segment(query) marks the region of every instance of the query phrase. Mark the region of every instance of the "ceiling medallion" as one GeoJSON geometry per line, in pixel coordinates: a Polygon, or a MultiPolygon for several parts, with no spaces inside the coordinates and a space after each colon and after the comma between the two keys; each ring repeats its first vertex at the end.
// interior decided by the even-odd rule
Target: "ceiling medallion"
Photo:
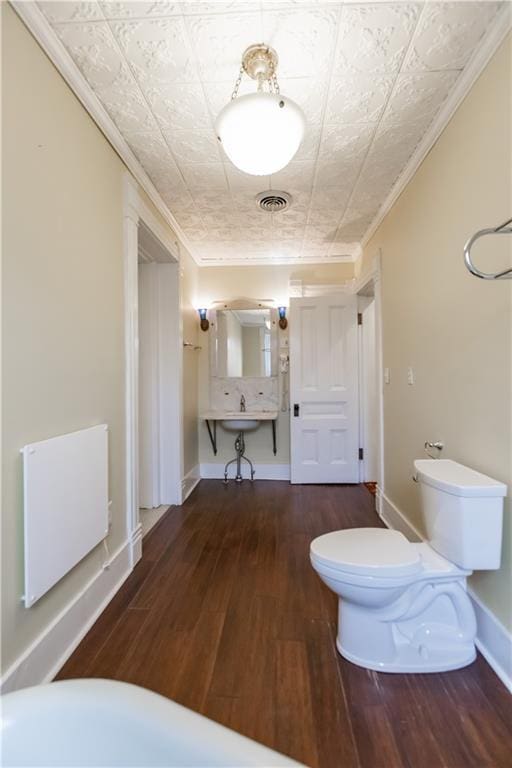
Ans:
{"type": "Polygon", "coordinates": [[[219,113],[215,126],[218,139],[231,162],[243,172],[253,175],[270,175],[284,168],[294,157],[303,139],[305,124],[303,112],[295,102],[281,94],[276,74],[278,59],[276,51],[264,44],[256,44],[248,47],[243,55],[241,67],[230,101],[219,113]],[[244,73],[257,82],[257,92],[242,96],[237,96],[244,73]]]}

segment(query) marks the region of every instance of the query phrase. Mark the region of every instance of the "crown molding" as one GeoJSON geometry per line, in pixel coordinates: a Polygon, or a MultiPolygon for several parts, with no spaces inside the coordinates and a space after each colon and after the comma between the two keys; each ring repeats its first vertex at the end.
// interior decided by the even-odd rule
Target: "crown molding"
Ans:
{"type": "Polygon", "coordinates": [[[227,300],[217,300],[211,303],[209,310],[218,310],[228,309],[236,311],[241,310],[270,309],[276,309],[276,302],[272,299],[258,299],[246,297],[241,297],[237,299],[227,300]]]}
{"type": "Polygon", "coordinates": [[[281,258],[264,258],[258,257],[253,259],[249,257],[237,259],[238,258],[203,258],[199,263],[201,267],[217,267],[240,266],[265,266],[269,267],[274,266],[290,265],[294,266],[305,265],[314,265],[344,263],[356,263],[361,255],[362,251],[358,250],[356,254],[352,255],[333,257],[317,257],[313,258],[301,257],[294,257],[289,259],[281,258]]]}
{"type": "Polygon", "coordinates": [[[394,185],[362,239],[361,246],[365,247],[398,198],[415,174],[421,164],[451,119],[455,112],[478,78],[512,27],[512,6],[511,2],[506,2],[495,18],[486,35],[461,73],[454,87],[449,96],[394,185]]]}
{"type": "Polygon", "coordinates": [[[205,267],[222,266],[267,266],[313,264],[356,263],[362,255],[362,249],[359,243],[355,242],[339,244],[339,249],[344,251],[343,255],[335,255],[319,257],[292,257],[288,258],[284,257],[266,258],[245,256],[245,258],[211,258],[205,257],[201,260],[200,265],[205,267]]]}
{"type": "Polygon", "coordinates": [[[160,214],[191,255],[197,264],[201,264],[190,242],[117,127],[87,82],[68,52],[60,41],[42,12],[33,0],[10,0],[10,4],[99,128],[160,214]]]}

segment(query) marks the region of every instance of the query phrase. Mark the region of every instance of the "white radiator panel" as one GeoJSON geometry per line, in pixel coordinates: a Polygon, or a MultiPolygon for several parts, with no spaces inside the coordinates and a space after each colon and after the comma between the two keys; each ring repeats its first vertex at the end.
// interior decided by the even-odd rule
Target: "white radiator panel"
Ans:
{"type": "Polygon", "coordinates": [[[55,584],[108,534],[108,428],[105,424],[28,445],[22,449],[24,482],[24,526],[25,606],[30,607],[55,584]]]}

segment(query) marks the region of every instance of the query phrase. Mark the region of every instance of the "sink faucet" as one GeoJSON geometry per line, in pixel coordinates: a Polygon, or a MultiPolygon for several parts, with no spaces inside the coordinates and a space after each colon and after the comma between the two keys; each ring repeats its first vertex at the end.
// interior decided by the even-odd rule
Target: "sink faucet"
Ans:
{"type": "Polygon", "coordinates": [[[242,393],[240,401],[240,412],[245,412],[246,410],[246,403],[244,395],[242,393]]]}

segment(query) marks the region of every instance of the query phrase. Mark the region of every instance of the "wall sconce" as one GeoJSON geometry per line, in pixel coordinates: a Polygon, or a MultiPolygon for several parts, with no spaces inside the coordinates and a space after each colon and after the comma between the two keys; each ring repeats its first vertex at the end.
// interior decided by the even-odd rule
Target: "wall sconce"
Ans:
{"type": "Polygon", "coordinates": [[[207,318],[207,309],[205,308],[199,308],[198,311],[200,318],[200,326],[201,330],[206,331],[209,329],[209,322],[207,318]]]}
{"type": "Polygon", "coordinates": [[[279,327],[283,330],[284,330],[288,327],[288,322],[286,318],[286,307],[282,306],[280,306],[279,308],[278,306],[279,320],[279,327]]]}

